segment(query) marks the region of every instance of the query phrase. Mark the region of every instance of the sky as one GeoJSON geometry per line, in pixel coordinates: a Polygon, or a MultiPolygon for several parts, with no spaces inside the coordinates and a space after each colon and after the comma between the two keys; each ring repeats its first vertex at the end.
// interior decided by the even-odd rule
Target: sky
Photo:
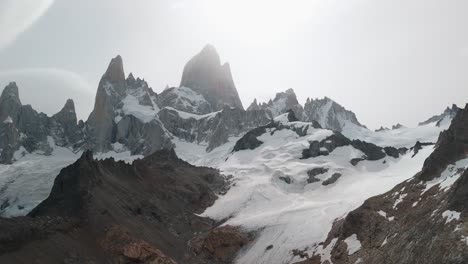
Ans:
{"type": "Polygon", "coordinates": [[[309,98],[330,97],[356,114],[360,122],[372,128],[400,123],[411,127],[455,103],[463,107],[468,101],[468,15],[468,1],[462,0],[253,0],[98,0],[0,0],[0,88],[12,81],[17,81],[22,102],[48,114],[58,113],[68,97],[74,99],[79,118],[86,119],[92,109],[98,83],[110,60],[118,54],[123,57],[125,71],[145,79],[156,93],[162,91],[166,85],[178,87],[185,63],[208,43],[215,45],[222,60],[230,63],[233,77],[245,108],[254,100],[267,101],[279,92],[293,87],[301,104],[309,98]]]}

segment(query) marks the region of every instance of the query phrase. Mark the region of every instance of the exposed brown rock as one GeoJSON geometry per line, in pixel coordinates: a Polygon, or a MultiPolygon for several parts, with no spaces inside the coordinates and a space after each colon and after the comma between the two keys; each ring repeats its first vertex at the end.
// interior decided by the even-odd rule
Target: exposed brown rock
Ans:
{"type": "Polygon", "coordinates": [[[198,256],[204,259],[213,260],[217,263],[231,263],[237,252],[248,243],[251,239],[248,234],[241,230],[240,228],[227,225],[210,230],[210,231],[195,237],[190,241],[191,250],[198,256]]]}

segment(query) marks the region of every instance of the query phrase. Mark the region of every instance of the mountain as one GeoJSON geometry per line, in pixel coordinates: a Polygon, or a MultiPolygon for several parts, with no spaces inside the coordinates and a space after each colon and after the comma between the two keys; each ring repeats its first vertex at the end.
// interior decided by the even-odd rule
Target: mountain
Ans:
{"type": "Polygon", "coordinates": [[[148,155],[158,150],[171,147],[170,139],[166,134],[164,129],[160,122],[155,118],[159,109],[157,102],[156,95],[144,80],[137,78],[136,80],[131,73],[125,80],[122,57],[118,56],[111,60],[107,70],[100,80],[96,96],[94,108],[89,117],[86,123],[86,130],[88,147],[98,152],[106,152],[114,149],[113,144],[117,143],[122,145],[133,153],[148,155]]]}
{"type": "Polygon", "coordinates": [[[19,94],[19,90],[16,84],[13,82],[5,87],[0,97],[0,133],[2,136],[0,140],[0,163],[12,163],[24,153],[39,151],[48,156],[52,149],[51,145],[56,145],[64,147],[78,148],[83,144],[81,135],[83,124],[78,124],[76,114],[74,110],[74,104],[72,100],[68,100],[62,110],[53,116],[49,117],[43,113],[39,113],[33,109],[31,105],[22,105],[19,94]]]}
{"type": "Polygon", "coordinates": [[[97,88],[95,106],[87,121],[77,121],[73,100],[68,100],[59,112],[50,117],[21,104],[17,84],[8,85],[0,97],[0,143],[2,162],[10,165],[0,165],[0,262],[11,263],[176,263],[321,263],[433,263],[447,259],[455,263],[463,263],[466,234],[462,221],[466,218],[466,193],[465,178],[468,113],[463,110],[439,116],[427,124],[412,128],[399,126],[374,132],[361,125],[354,114],[329,98],[310,100],[302,107],[292,89],[277,93],[274,99],[260,104],[255,100],[247,110],[235,105],[228,94],[238,97],[230,74],[222,73],[219,57],[213,47],[208,46],[187,65],[182,79],[204,86],[191,85],[167,88],[157,95],[143,79],[125,75],[122,57],[112,59],[97,88]],[[455,252],[447,256],[450,244],[455,252]]]}
{"type": "Polygon", "coordinates": [[[293,89],[289,89],[284,92],[277,93],[274,99],[266,103],[258,104],[255,98],[253,102],[247,109],[247,111],[262,110],[266,110],[271,118],[278,116],[285,113],[289,110],[293,110],[297,118],[303,119],[303,107],[299,103],[297,99],[296,95],[293,89]]]}
{"type": "Polygon", "coordinates": [[[457,105],[453,104],[451,108],[447,107],[443,113],[439,115],[436,115],[423,122],[419,123],[419,126],[422,126],[427,125],[433,123],[437,126],[441,126],[442,123],[450,123],[450,122],[455,116],[460,109],[457,105]]]}
{"type": "Polygon", "coordinates": [[[310,121],[314,120],[318,122],[322,127],[332,129],[337,131],[342,132],[345,127],[350,124],[361,127],[365,128],[357,119],[355,114],[337,103],[329,98],[326,97],[322,99],[312,99],[312,101],[309,97],[304,105],[304,121],[310,121]]]}
{"type": "Polygon", "coordinates": [[[231,73],[230,67],[228,63],[221,65],[220,58],[215,48],[211,45],[206,45],[203,49],[186,64],[183,71],[180,87],[189,87],[194,91],[202,94],[211,105],[214,111],[221,110],[226,105],[243,109],[243,107],[234,83],[231,73]]]}
{"type": "MultiPolygon", "coordinates": [[[[327,260],[337,263],[406,263],[468,263],[468,231],[466,227],[468,212],[468,160],[466,156],[468,149],[467,137],[468,131],[468,105],[463,109],[459,109],[448,130],[441,133],[433,153],[425,161],[422,170],[412,178],[399,184],[386,193],[367,199],[362,206],[335,222],[326,240],[315,247],[309,259],[300,263],[322,263],[327,260]]],[[[431,123],[438,122],[439,118],[435,118],[431,123]]]]}
{"type": "Polygon", "coordinates": [[[108,159],[99,161],[93,159],[91,152],[87,151],[73,164],[63,169],[57,177],[49,197],[33,210],[28,216],[10,219],[0,218],[0,262],[5,263],[160,263],[168,264],[181,263],[223,263],[247,242],[249,237],[234,227],[212,228],[215,224],[213,220],[195,215],[212,204],[220,192],[225,192],[226,184],[224,179],[217,170],[203,167],[195,167],[177,158],[173,151],[161,151],[129,164],[108,159]],[[208,248],[224,254],[214,254],[208,248]]]}

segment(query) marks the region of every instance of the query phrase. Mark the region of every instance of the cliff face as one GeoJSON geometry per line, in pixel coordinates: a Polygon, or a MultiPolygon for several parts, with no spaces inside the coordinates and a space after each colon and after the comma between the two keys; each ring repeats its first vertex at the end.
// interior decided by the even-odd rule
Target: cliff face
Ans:
{"type": "Polygon", "coordinates": [[[243,109],[243,107],[233,80],[229,64],[227,63],[222,65],[218,54],[215,48],[210,45],[208,45],[203,48],[201,52],[195,56],[185,65],[180,85],[182,87],[187,87],[203,95],[213,108],[214,112],[220,110],[226,105],[243,109]]]}

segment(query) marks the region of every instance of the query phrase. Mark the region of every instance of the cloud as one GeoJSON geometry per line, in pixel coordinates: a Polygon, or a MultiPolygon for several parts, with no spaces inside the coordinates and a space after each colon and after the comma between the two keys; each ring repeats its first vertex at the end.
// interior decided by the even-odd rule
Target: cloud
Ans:
{"type": "Polygon", "coordinates": [[[0,49],[1,49],[12,43],[20,34],[26,30],[46,12],[55,0],[2,0],[0,3],[0,49]]]}
{"type": "Polygon", "coordinates": [[[54,68],[31,68],[4,72],[0,72],[0,87],[1,91],[10,82],[15,81],[19,88],[20,98],[23,104],[31,104],[35,110],[51,115],[57,113],[63,106],[68,98],[74,99],[77,114],[79,119],[86,119],[93,108],[94,102],[95,89],[84,79],[76,73],[54,68]]]}

